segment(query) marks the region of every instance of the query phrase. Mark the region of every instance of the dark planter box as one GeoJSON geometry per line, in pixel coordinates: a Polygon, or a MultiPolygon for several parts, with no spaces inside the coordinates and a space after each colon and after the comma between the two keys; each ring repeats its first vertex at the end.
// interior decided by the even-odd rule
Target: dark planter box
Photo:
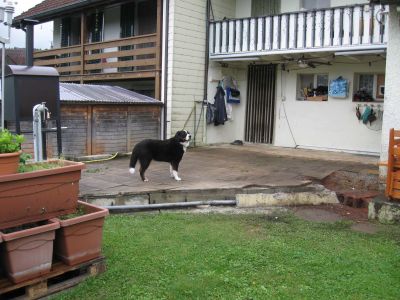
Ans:
{"type": "Polygon", "coordinates": [[[13,283],[17,283],[35,278],[46,273],[50,272],[52,263],[53,251],[53,243],[55,236],[55,230],[59,227],[59,223],[54,221],[49,221],[44,225],[35,227],[30,229],[22,230],[6,234],[0,232],[3,240],[1,247],[1,261],[3,262],[6,273],[8,277],[13,283]]]}
{"type": "Polygon", "coordinates": [[[60,228],[56,231],[55,252],[56,257],[60,258],[66,265],[74,265],[99,257],[101,253],[102,236],[104,220],[108,213],[107,209],[95,206],[84,202],[78,201],[78,205],[85,213],[84,215],[65,220],[61,220],[57,218],[52,219],[60,222],[60,228]]]}
{"type": "Polygon", "coordinates": [[[82,163],[69,161],[62,161],[64,166],[52,169],[21,173],[0,176],[0,229],[18,226],[23,224],[45,220],[61,215],[70,213],[76,210],[79,190],[79,182],[81,175],[81,170],[86,166],[82,163]]]}

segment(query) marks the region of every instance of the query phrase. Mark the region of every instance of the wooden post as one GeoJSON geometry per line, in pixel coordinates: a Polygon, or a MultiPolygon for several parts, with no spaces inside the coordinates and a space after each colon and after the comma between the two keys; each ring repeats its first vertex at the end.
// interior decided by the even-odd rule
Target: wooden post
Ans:
{"type": "Polygon", "coordinates": [[[156,62],[155,83],[155,98],[159,100],[161,100],[161,75],[162,69],[161,71],[162,61],[162,53],[161,49],[162,45],[162,0],[157,0],[157,12],[156,23],[157,21],[156,28],[156,62]]]}
{"type": "Polygon", "coordinates": [[[84,64],[85,66],[85,48],[84,46],[86,42],[86,17],[85,12],[82,12],[81,15],[81,42],[80,40],[81,46],[81,52],[80,71],[80,82],[82,85],[83,81],[84,73],[85,69],[84,64]]]}
{"type": "Polygon", "coordinates": [[[87,155],[92,155],[92,121],[93,109],[91,105],[88,105],[87,108],[87,135],[86,139],[87,149],[87,155]]]}

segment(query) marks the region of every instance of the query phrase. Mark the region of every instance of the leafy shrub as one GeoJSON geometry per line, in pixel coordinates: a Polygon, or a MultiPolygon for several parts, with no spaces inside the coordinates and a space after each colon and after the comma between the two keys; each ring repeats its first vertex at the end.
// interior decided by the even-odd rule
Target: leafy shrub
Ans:
{"type": "Polygon", "coordinates": [[[24,136],[22,135],[13,134],[6,129],[4,129],[0,131],[0,154],[5,153],[11,153],[16,152],[20,150],[21,144],[24,140],[24,136]]]}

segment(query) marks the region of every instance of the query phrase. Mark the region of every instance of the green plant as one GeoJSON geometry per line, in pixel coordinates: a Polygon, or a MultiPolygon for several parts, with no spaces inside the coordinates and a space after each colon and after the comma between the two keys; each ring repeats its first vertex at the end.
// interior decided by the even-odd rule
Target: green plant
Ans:
{"type": "Polygon", "coordinates": [[[20,158],[20,164],[25,165],[28,160],[32,159],[32,156],[30,154],[26,153],[21,153],[20,158]]]}
{"type": "Polygon", "coordinates": [[[24,140],[24,136],[22,135],[13,134],[6,129],[4,129],[0,131],[0,154],[7,153],[11,153],[16,152],[20,150],[21,144],[24,140]]]}
{"type": "Polygon", "coordinates": [[[67,214],[68,215],[63,215],[59,217],[62,220],[66,220],[74,218],[85,215],[86,213],[83,208],[82,206],[78,206],[78,207],[75,213],[67,214]]]}
{"type": "Polygon", "coordinates": [[[54,162],[50,162],[30,163],[26,164],[24,163],[20,163],[18,170],[18,173],[32,172],[35,171],[43,170],[52,169],[64,166],[64,163],[59,161],[55,161],[54,162]]]}

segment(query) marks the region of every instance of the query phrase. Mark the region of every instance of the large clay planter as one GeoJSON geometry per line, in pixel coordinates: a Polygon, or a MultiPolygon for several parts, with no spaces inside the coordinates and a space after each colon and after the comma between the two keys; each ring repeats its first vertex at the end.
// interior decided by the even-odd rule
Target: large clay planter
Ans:
{"type": "Polygon", "coordinates": [[[78,201],[78,204],[85,213],[84,215],[65,220],[61,220],[57,218],[53,219],[59,221],[61,227],[56,232],[55,251],[55,255],[68,265],[74,265],[99,257],[101,253],[102,236],[104,220],[108,214],[108,210],[97,206],[78,201]]]}
{"type": "Polygon", "coordinates": [[[70,213],[76,210],[79,188],[79,182],[81,175],[81,171],[84,167],[83,163],[68,161],[61,161],[64,166],[52,169],[6,175],[0,176],[0,229],[18,226],[23,224],[45,220],[61,215],[70,213]]]}
{"type": "Polygon", "coordinates": [[[19,156],[20,158],[21,151],[17,152],[0,154],[0,175],[14,174],[18,172],[19,160],[19,156]]]}
{"type": "Polygon", "coordinates": [[[53,243],[55,236],[55,230],[60,227],[58,222],[50,221],[44,225],[7,234],[1,233],[3,239],[1,255],[4,262],[4,267],[8,277],[14,283],[18,283],[27,280],[32,279],[49,272],[52,264],[53,250],[53,243]]]}

